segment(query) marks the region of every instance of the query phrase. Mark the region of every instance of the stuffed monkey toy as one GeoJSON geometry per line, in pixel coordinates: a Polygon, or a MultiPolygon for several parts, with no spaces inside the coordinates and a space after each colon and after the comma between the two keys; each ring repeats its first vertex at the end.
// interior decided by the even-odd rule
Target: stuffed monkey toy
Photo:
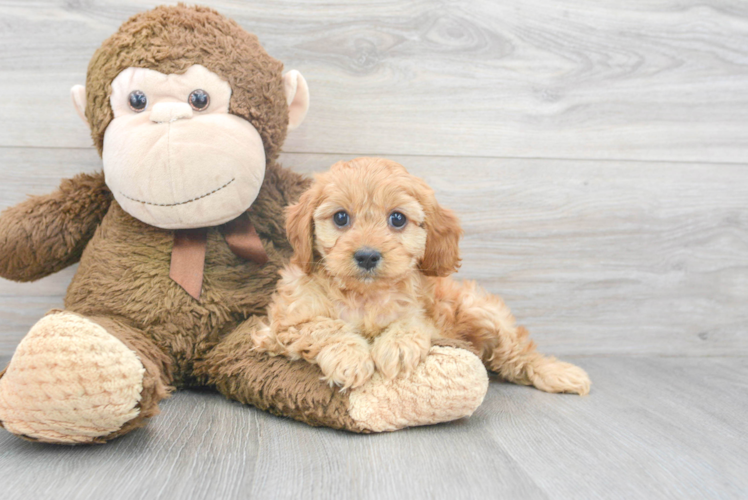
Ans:
{"type": "Polygon", "coordinates": [[[282,64],[266,54],[255,36],[209,8],[178,6],[156,8],[132,17],[96,51],[88,68],[86,85],[72,88],[73,102],[88,126],[103,163],[103,172],[64,180],[57,192],[29,199],[0,215],[0,277],[17,281],[34,281],[80,261],[78,269],[66,295],[64,309],[50,311],[24,336],[7,368],[0,373],[0,426],[25,439],[55,443],[102,443],[132,431],[158,413],[158,403],[176,389],[194,386],[212,386],[228,398],[311,424],[361,432],[378,432],[446,421],[472,414],[487,391],[487,372],[469,346],[451,340],[433,346],[425,361],[411,375],[388,382],[376,377],[355,391],[342,392],[323,383],[317,365],[253,353],[249,335],[265,312],[281,269],[292,253],[284,228],[284,207],[295,202],[308,185],[308,180],[280,166],[276,161],[287,131],[301,124],[309,103],[306,81],[296,70],[282,74],[282,64]]]}

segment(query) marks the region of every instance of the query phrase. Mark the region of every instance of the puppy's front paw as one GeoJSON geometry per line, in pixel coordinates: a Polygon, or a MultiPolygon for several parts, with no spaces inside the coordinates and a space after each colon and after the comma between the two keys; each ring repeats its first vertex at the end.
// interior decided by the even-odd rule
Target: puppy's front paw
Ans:
{"type": "Polygon", "coordinates": [[[378,371],[387,379],[393,379],[401,372],[410,373],[425,359],[431,346],[430,338],[420,335],[390,335],[384,334],[376,339],[373,345],[371,354],[378,371]]]}
{"type": "Polygon", "coordinates": [[[362,340],[362,344],[334,344],[324,347],[317,356],[316,361],[324,375],[323,380],[333,385],[338,385],[344,390],[361,386],[370,379],[376,369],[366,342],[362,340]]]}
{"type": "Polygon", "coordinates": [[[285,354],[286,350],[270,327],[265,324],[261,324],[256,330],[251,333],[251,337],[253,345],[253,350],[260,353],[267,353],[274,355],[285,354]]]}

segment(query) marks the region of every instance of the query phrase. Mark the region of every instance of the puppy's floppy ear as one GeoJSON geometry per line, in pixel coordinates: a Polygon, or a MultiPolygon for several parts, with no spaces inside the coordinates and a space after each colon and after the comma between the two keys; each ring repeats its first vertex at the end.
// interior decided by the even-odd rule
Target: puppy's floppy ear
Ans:
{"type": "Polygon", "coordinates": [[[463,232],[457,217],[451,210],[440,206],[436,200],[433,190],[421,179],[416,179],[415,185],[416,195],[424,210],[425,214],[424,226],[427,231],[427,237],[425,253],[420,265],[421,272],[428,276],[441,277],[450,275],[460,267],[459,242],[463,232]]]}
{"type": "Polygon", "coordinates": [[[311,188],[304,192],[297,203],[288,207],[286,211],[286,234],[294,250],[291,263],[301,267],[306,274],[310,273],[312,269],[314,248],[313,214],[318,205],[322,189],[317,180],[311,188]]]}

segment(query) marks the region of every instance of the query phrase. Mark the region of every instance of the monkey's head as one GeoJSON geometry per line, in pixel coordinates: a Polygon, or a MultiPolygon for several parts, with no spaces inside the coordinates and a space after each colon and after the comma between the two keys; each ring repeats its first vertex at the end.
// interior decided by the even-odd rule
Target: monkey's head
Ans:
{"type": "Polygon", "coordinates": [[[232,220],[248,209],[257,197],[264,178],[266,162],[277,158],[287,132],[300,124],[308,110],[309,95],[305,80],[297,71],[282,74],[283,65],[265,52],[254,35],[247,33],[236,23],[205,7],[163,6],[132,17],[96,51],[89,65],[86,85],[72,88],[73,101],[80,115],[89,124],[93,140],[102,158],[106,180],[115,198],[125,211],[143,222],[166,229],[183,229],[218,225],[232,220]]]}

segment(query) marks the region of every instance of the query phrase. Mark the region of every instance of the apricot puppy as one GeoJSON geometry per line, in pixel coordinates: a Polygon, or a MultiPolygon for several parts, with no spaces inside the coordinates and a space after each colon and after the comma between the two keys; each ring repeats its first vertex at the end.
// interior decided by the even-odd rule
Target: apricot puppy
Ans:
{"type": "Polygon", "coordinates": [[[385,159],[361,158],[334,164],[328,172],[318,175],[309,190],[287,212],[287,234],[295,253],[283,272],[268,312],[268,324],[253,335],[257,350],[318,364],[327,381],[345,390],[363,385],[377,370],[388,379],[413,370],[426,356],[433,338],[444,337],[470,341],[488,368],[512,382],[534,386],[548,392],[589,393],[590,381],[583,369],[541,355],[500,298],[488,294],[471,282],[459,283],[447,277],[460,266],[458,242],[463,232],[454,213],[440,206],[424,181],[409,174],[403,166],[385,159]]]}

